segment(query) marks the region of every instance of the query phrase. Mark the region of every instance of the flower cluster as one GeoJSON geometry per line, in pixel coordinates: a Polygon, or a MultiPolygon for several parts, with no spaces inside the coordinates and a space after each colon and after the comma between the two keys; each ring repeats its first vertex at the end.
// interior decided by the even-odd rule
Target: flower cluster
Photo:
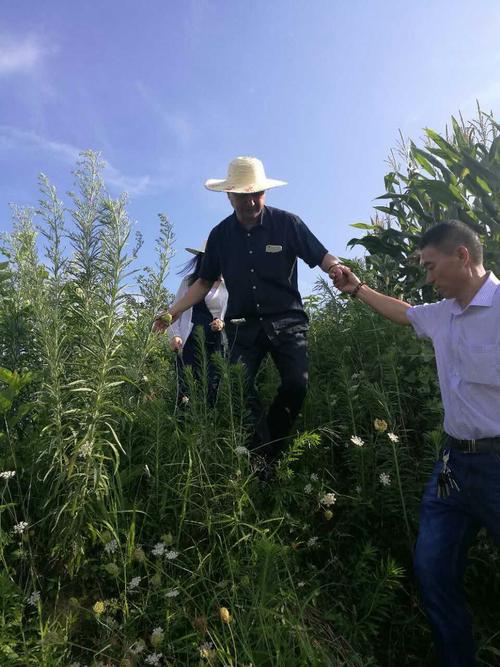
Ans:
{"type": "Polygon", "coordinates": [[[111,540],[105,544],[104,549],[107,554],[114,554],[116,551],[118,547],[118,542],[114,539],[111,540]]]}
{"type": "Polygon", "coordinates": [[[379,477],[380,483],[384,486],[389,486],[391,483],[391,478],[389,473],[383,472],[379,475],[379,477]]]}
{"type": "Polygon", "coordinates": [[[129,583],[128,590],[131,591],[137,589],[141,582],[141,577],[139,576],[135,576],[137,577],[133,577],[129,583]]]}
{"type": "Polygon", "coordinates": [[[337,499],[336,494],[333,492],[329,492],[331,493],[327,493],[321,498],[320,503],[323,505],[328,506],[326,507],[332,506],[336,503],[337,499]]]}
{"type": "Polygon", "coordinates": [[[16,474],[16,472],[14,471],[2,471],[4,472],[0,472],[0,478],[3,479],[7,480],[13,478],[16,474]]]}
{"type": "Polygon", "coordinates": [[[375,419],[374,422],[374,426],[375,430],[382,433],[386,431],[388,427],[388,425],[386,421],[382,419],[375,419]]]}
{"type": "Polygon", "coordinates": [[[27,605],[31,606],[36,607],[38,603],[40,600],[40,591],[33,591],[29,597],[27,601],[27,605]]]}
{"type": "Polygon", "coordinates": [[[13,532],[20,535],[24,533],[24,532],[28,526],[28,522],[22,521],[13,526],[13,532]]]}
{"type": "Polygon", "coordinates": [[[353,435],[350,440],[355,445],[359,447],[363,447],[365,443],[364,442],[359,436],[353,435]]]}
{"type": "Polygon", "coordinates": [[[177,587],[166,592],[165,596],[168,598],[173,598],[177,597],[180,593],[177,587]]]}
{"type": "Polygon", "coordinates": [[[153,547],[152,551],[152,555],[156,557],[160,557],[164,555],[166,549],[166,545],[162,542],[159,542],[153,547]]]}
{"type": "Polygon", "coordinates": [[[163,642],[164,638],[164,631],[161,627],[157,627],[153,629],[150,640],[153,647],[156,648],[160,647],[163,642]]]}

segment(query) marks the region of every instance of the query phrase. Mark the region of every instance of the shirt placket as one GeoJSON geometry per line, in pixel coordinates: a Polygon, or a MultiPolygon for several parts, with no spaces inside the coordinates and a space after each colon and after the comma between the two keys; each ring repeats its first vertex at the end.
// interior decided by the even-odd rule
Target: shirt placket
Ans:
{"type": "Polygon", "coordinates": [[[256,309],[257,316],[259,321],[263,322],[262,312],[261,310],[262,306],[259,301],[259,293],[256,268],[256,262],[258,261],[256,243],[256,236],[255,231],[246,231],[245,234],[249,259],[249,283],[256,309]]]}

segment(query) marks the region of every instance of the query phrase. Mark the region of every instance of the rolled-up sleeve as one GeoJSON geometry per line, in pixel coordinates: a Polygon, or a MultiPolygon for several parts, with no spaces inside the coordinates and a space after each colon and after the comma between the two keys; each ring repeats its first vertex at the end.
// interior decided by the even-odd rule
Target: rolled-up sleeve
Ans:
{"type": "Polygon", "coordinates": [[[292,223],[292,238],[295,254],[308,264],[310,268],[321,265],[321,263],[328,251],[299,217],[295,216],[292,223]]]}

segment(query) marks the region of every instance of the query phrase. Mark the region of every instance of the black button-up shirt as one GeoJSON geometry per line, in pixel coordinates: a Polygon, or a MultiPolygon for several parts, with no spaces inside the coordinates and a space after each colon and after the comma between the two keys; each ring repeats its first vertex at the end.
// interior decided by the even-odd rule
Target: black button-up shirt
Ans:
{"type": "Polygon", "coordinates": [[[242,318],[275,324],[289,322],[305,322],[306,318],[297,284],[297,257],[303,259],[311,268],[320,265],[327,251],[299,217],[282,210],[265,206],[259,224],[248,230],[243,227],[234,213],[213,228],[208,239],[199,277],[208,281],[214,281],[223,275],[229,296],[225,320],[242,318]]]}

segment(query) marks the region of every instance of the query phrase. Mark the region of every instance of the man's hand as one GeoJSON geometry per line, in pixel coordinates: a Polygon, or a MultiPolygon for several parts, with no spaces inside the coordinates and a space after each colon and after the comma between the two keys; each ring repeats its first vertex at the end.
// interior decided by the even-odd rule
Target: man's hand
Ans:
{"type": "Polygon", "coordinates": [[[338,268],[341,266],[339,262],[335,262],[330,265],[328,269],[328,275],[330,279],[335,280],[336,273],[338,272],[338,268]]]}
{"type": "Polygon", "coordinates": [[[177,352],[182,349],[183,343],[182,338],[178,336],[174,336],[170,341],[169,346],[170,344],[170,349],[175,352],[177,352]]]}
{"type": "Polygon", "coordinates": [[[224,328],[224,321],[218,318],[216,318],[211,322],[210,326],[212,331],[215,332],[221,332],[224,328]]]}
{"type": "Polygon", "coordinates": [[[333,274],[332,278],[336,288],[345,293],[352,293],[361,282],[359,278],[346,266],[341,264],[339,264],[334,267],[332,272],[333,274]]]}

